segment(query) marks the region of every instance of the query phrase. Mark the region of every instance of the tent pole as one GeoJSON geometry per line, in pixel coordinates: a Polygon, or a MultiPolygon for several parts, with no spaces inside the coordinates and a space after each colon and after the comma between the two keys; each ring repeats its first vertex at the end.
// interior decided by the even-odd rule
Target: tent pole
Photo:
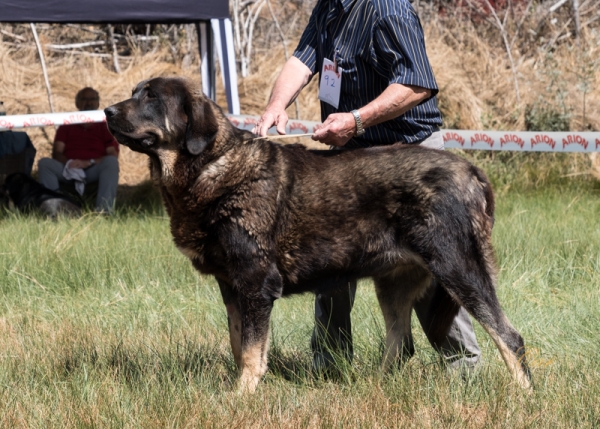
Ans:
{"type": "Polygon", "coordinates": [[[195,22],[200,54],[200,63],[203,93],[208,97],[214,101],[216,100],[215,65],[213,46],[213,41],[211,29],[207,22],[195,22]]]}
{"type": "Polygon", "coordinates": [[[48,98],[49,103],[51,112],[54,113],[53,99],[49,80],[43,52],[36,29],[36,28],[34,23],[30,23],[31,28],[37,48],[41,64],[46,86],[48,98]]]}
{"type": "Polygon", "coordinates": [[[239,96],[238,93],[235,54],[233,43],[233,35],[231,23],[230,19],[212,19],[211,24],[215,41],[215,45],[218,51],[218,57],[220,62],[224,88],[225,88],[229,113],[234,114],[240,114],[239,96]]]}

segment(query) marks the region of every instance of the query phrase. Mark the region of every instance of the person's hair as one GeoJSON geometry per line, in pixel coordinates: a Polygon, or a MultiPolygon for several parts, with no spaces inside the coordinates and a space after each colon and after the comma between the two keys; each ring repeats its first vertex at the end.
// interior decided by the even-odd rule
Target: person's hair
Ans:
{"type": "Polygon", "coordinates": [[[98,99],[99,101],[99,95],[98,91],[97,91],[91,87],[85,87],[78,91],[75,98],[76,104],[78,103],[82,95],[85,91],[93,91],[98,99]]]}

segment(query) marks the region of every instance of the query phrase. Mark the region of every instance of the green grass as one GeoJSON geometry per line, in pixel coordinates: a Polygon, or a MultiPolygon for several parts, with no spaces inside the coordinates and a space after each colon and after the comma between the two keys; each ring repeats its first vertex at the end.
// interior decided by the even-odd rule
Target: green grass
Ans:
{"type": "Polygon", "coordinates": [[[416,323],[414,327],[417,353],[406,366],[382,377],[378,371],[384,325],[369,281],[361,282],[354,311],[355,361],[338,381],[325,380],[310,373],[309,339],[312,326],[313,299],[308,295],[276,301],[272,322],[270,370],[255,395],[243,397],[234,393],[235,368],[229,348],[225,311],[214,279],[197,275],[189,263],[172,245],[167,219],[155,202],[149,205],[137,202],[119,208],[118,216],[106,218],[89,214],[80,219],[50,221],[43,218],[3,213],[0,220],[0,427],[121,427],[132,428],[195,427],[457,427],[600,427],[600,226],[600,192],[587,182],[569,182],[540,189],[501,188],[497,194],[497,216],[494,238],[500,268],[498,294],[509,319],[526,339],[536,388],[527,396],[513,383],[490,338],[476,325],[476,332],[485,357],[480,371],[467,381],[446,372],[416,323]]]}

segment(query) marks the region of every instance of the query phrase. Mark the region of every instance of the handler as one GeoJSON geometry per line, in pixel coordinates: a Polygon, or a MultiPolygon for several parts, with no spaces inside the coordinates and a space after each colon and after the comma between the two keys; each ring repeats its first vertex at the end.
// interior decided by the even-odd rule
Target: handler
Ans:
{"type": "MultiPolygon", "coordinates": [[[[426,52],[423,31],[418,17],[408,0],[318,0],[294,55],[285,64],[275,83],[266,109],[252,132],[265,137],[269,128],[275,125],[279,134],[284,134],[288,116],[285,110],[316,73],[320,73],[321,124],[315,127],[314,140],[340,148],[355,148],[398,143],[415,144],[443,150],[444,144],[439,128],[442,122],[436,96],[438,89],[426,52]]],[[[314,370],[328,369],[333,363],[335,355],[341,355],[351,361],[353,354],[350,314],[355,297],[356,281],[333,287],[336,292],[317,295],[315,303],[315,326],[311,341],[314,370]]],[[[469,370],[479,363],[481,353],[468,315],[462,306],[450,326],[438,326],[434,309],[436,289],[441,288],[434,279],[430,292],[415,305],[415,311],[428,339],[435,349],[439,351],[450,368],[469,370]]]]}

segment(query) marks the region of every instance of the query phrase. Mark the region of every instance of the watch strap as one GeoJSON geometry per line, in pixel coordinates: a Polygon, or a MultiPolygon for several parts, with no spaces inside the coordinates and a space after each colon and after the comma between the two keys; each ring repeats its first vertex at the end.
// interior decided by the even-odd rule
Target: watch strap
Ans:
{"type": "Polygon", "coordinates": [[[357,110],[352,110],[351,112],[354,117],[356,125],[356,136],[360,136],[365,133],[365,130],[363,126],[359,111],[357,110]]]}

